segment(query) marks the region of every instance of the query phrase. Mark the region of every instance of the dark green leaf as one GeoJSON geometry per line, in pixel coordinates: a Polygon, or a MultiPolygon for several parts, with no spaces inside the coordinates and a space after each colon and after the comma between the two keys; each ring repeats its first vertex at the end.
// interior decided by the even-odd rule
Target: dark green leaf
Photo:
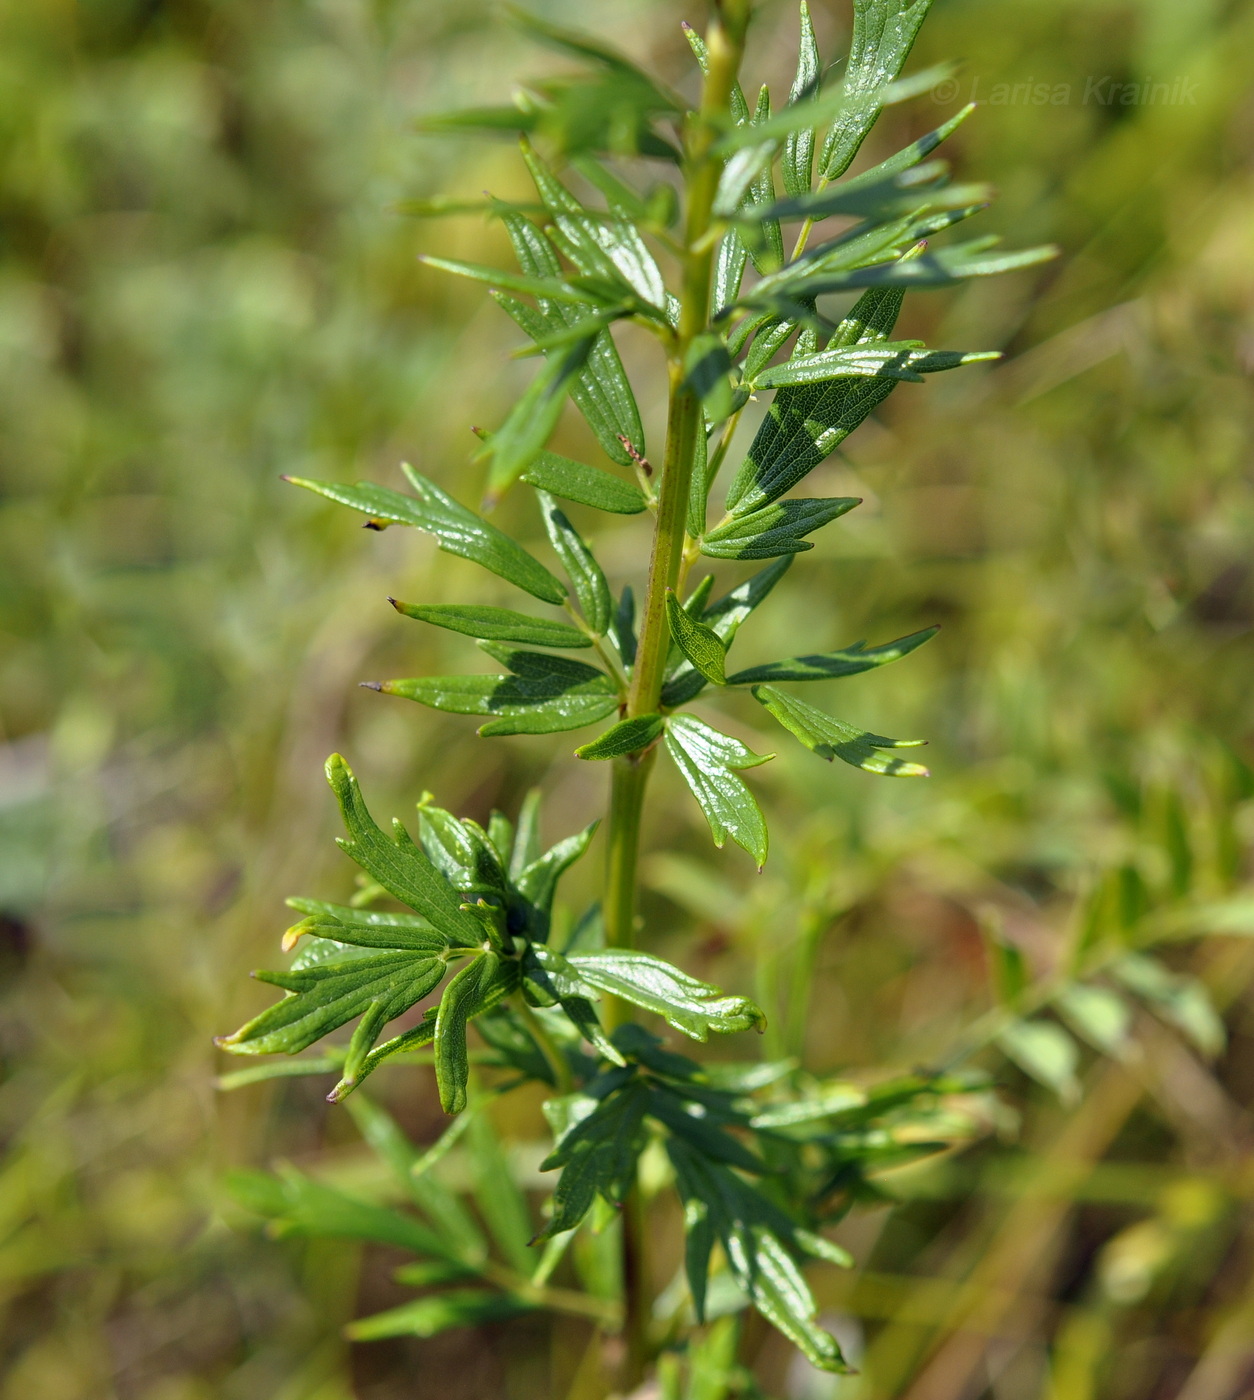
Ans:
{"type": "Polygon", "coordinates": [[[418,807],[421,843],[432,862],[466,902],[488,895],[495,903],[503,903],[508,892],[505,871],[485,832],[474,821],[460,819],[430,801],[430,794],[425,794],[418,807]]]}
{"type": "Polygon", "coordinates": [[[655,713],[621,720],[597,738],[575,750],[575,756],[587,760],[609,760],[638,752],[654,742],[662,732],[665,722],[660,714],[655,713]]]}
{"type": "Polygon", "coordinates": [[[349,838],[338,843],[376,882],[402,902],[419,912],[455,946],[475,946],[482,938],[475,921],[461,911],[459,897],[397,822],[395,836],[390,838],[373,822],[362,798],[357,781],[342,756],[333,754],[326,764],[327,777],[339,803],[349,838]]]}
{"type": "MultiPolygon", "coordinates": [[[[824,459],[883,401],[896,385],[891,379],[855,379],[818,386],[797,387],[777,393],[727,494],[727,509],[739,513],[757,509],[787,493],[824,459]]],[[[903,292],[892,289],[870,292],[861,297],[832,337],[832,348],[885,341],[891,333],[901,307],[903,292]]]]}
{"type": "Polygon", "coordinates": [[[599,823],[594,821],[582,831],[562,840],[527,865],[513,877],[518,891],[531,905],[540,922],[531,921],[529,935],[540,942],[547,938],[549,917],[551,913],[556,886],[563,873],[586,853],[599,823]]]}
{"type": "Polygon", "coordinates": [[[689,1281],[695,1297],[704,1296],[704,1276],[698,1282],[693,1273],[708,1270],[708,1231],[719,1238],[733,1277],[760,1313],[789,1338],[818,1369],[839,1372],[848,1371],[835,1340],[818,1325],[816,1304],[793,1255],[802,1246],[793,1223],[772,1203],[720,1163],[710,1160],[674,1135],[667,1140],[667,1150],[676,1171],[678,1189],[685,1204],[685,1224],[700,1231],[700,1247],[688,1253],[689,1281]]]}
{"type": "Polygon", "coordinates": [[[370,483],[359,483],[352,487],[291,477],[285,479],[366,514],[371,520],[411,525],[433,534],[442,550],[477,563],[542,600],[559,606],[565,601],[566,591],[556,578],[516,542],[470,510],[462,506],[405,463],[402,467],[418,494],[418,500],[370,483]]]}
{"type": "MultiPolygon", "coordinates": [[[[797,69],[789,96],[789,103],[795,104],[817,94],[821,78],[821,63],[808,6],[805,0],[800,1],[800,36],[797,69]]],[[[790,133],[785,142],[781,166],[784,188],[789,195],[797,196],[809,192],[811,185],[815,133],[812,127],[790,133]]]]}
{"type": "Polygon", "coordinates": [[[637,641],[634,628],[635,614],[635,604],[634,595],[630,585],[624,585],[618,606],[615,611],[612,637],[625,666],[630,667],[635,663],[637,648],[637,641]]]}
{"type": "Polygon", "coordinates": [[[673,591],[668,589],[666,603],[667,617],[671,635],[684,657],[706,680],[719,685],[725,684],[725,644],[712,628],[692,617],[686,609],[680,605],[673,591]]]}
{"type": "Polygon", "coordinates": [[[814,546],[803,538],[861,504],[860,498],[793,498],[782,501],[775,500],[755,510],[739,511],[701,540],[701,552],[709,557],[746,560],[769,558],[806,551],[814,546]]]}
{"type": "MultiPolygon", "coordinates": [[[[792,555],[787,555],[760,570],[707,608],[701,618],[728,647],[742,623],[767,596],[792,563],[792,555]]],[[[705,680],[686,660],[667,681],[663,688],[662,703],[668,708],[675,708],[693,699],[705,685],[705,680]]]]}
{"type": "MultiPolygon", "coordinates": [[[[748,204],[736,215],[740,223],[764,219],[817,221],[834,216],[857,217],[874,224],[911,214],[970,205],[986,206],[994,195],[988,185],[951,185],[947,165],[939,160],[870,180],[864,179],[826,186],[814,192],[771,202],[748,204]]],[[[844,240],[871,230],[867,228],[850,230],[839,237],[812,249],[769,280],[772,288],[788,284],[815,267],[828,265],[825,251],[839,248],[844,240]]]]}
{"type": "Polygon", "coordinates": [[[902,658],[932,638],[940,629],[934,626],[870,649],[863,642],[842,650],[793,658],[743,670],[727,678],[727,684],[737,685],[829,679],[855,675],[902,658]]]}
{"type": "Polygon", "coordinates": [[[923,740],[894,740],[860,730],[822,712],[770,686],[762,685],[753,688],[753,695],[783,726],[820,757],[831,761],[834,757],[865,771],[889,776],[910,777],[929,777],[927,769],[921,765],[885,755],[880,750],[922,746],[923,740]]]}
{"type": "Polygon", "coordinates": [[[435,930],[428,920],[418,915],[403,914],[341,906],[307,898],[292,897],[285,903],[307,916],[287,930],[283,942],[284,951],[291,950],[302,935],[354,946],[422,951],[441,951],[449,946],[449,939],[435,930]]]}
{"type": "Polygon", "coordinates": [[[854,28],[842,89],[847,101],[845,107],[837,114],[825,140],[819,162],[821,175],[831,181],[846,171],[876,119],[883,101],[882,89],[897,78],[913,46],[914,40],[931,4],[931,0],[854,0],[854,28]]]}
{"type": "Polygon", "coordinates": [[[668,1088],[659,1086],[650,1088],[647,1112],[684,1140],[704,1157],[731,1165],[745,1171],[760,1174],[767,1172],[766,1164],[739,1141],[709,1120],[702,1105],[684,1097],[668,1088]]]}
{"type": "Polygon", "coordinates": [[[402,1336],[431,1337],[454,1327],[473,1327],[504,1320],[534,1309],[537,1305],[512,1294],[477,1288],[443,1290],[347,1324],[343,1332],[352,1341],[370,1341],[402,1336]]]}
{"type": "Polygon", "coordinates": [[[533,645],[571,649],[591,647],[593,641],[588,635],[567,623],[536,618],[508,609],[479,605],[415,605],[389,599],[396,610],[404,615],[469,636],[488,640],[518,642],[533,645]]]}
{"type": "Polygon", "coordinates": [[[734,770],[756,766],[774,755],[756,755],[745,746],[690,716],[680,714],[671,717],[666,734],[666,745],[706,816],[715,844],[721,847],[729,835],[753,857],[760,869],[767,857],[768,841],[766,825],[755,799],[734,770]]]}
{"type": "Polygon", "coordinates": [[[442,996],[436,1021],[434,1040],[436,1074],[441,1106],[446,1114],[460,1113],[466,1108],[469,1065],[465,1032],[469,1020],[496,1005],[517,988],[519,973],[517,961],[503,959],[491,952],[484,952],[465,967],[450,981],[442,996]]]}
{"type": "Polygon", "coordinates": [[[859,175],[844,181],[840,188],[847,190],[878,183],[886,178],[900,173],[917,165],[928,157],[963,122],[976,110],[976,103],[969,103],[939,127],[904,148],[882,162],[859,175]]]}
{"type": "Polygon", "coordinates": [[[515,837],[511,853],[509,872],[511,880],[516,881],[524,870],[538,859],[543,849],[540,832],[542,794],[539,788],[532,788],[527,793],[520,807],[515,837]]]}
{"type": "Polygon", "coordinates": [[[645,499],[638,487],[601,469],[545,451],[539,454],[522,474],[523,480],[556,496],[611,513],[622,514],[638,514],[646,509],[645,499]]]}
{"type": "Polygon", "coordinates": [[[606,949],[596,952],[569,953],[567,960],[582,980],[601,991],[619,997],[663,1017],[671,1025],[697,1041],[706,1041],[710,1032],[728,1033],[753,1028],[765,1021],[761,1010],[749,999],[722,993],[718,988],[691,977],[661,959],[645,953],[620,949],[606,949]]]}
{"type": "Polygon", "coordinates": [[[645,1145],[644,1111],[647,1100],[644,1085],[633,1080],[601,1102],[582,1095],[575,1111],[582,1114],[562,1135],[554,1152],[541,1164],[541,1170],[564,1169],[555,1190],[552,1217],[537,1239],[544,1239],[575,1227],[583,1219],[598,1194],[610,1204],[621,1204],[635,1179],[637,1158],[645,1145]]]}
{"type": "Polygon", "coordinates": [[[537,494],[549,539],[571,581],[576,599],[585,620],[595,636],[604,636],[609,630],[613,614],[613,600],[605,576],[592,553],[566,516],[546,492],[538,489],[537,494]]]}

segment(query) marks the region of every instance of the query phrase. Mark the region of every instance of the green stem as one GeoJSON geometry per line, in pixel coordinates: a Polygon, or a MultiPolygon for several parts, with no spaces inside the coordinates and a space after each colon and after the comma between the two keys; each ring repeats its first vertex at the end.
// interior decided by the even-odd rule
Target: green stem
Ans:
{"type": "MultiPolygon", "coordinates": [[[[691,115],[685,132],[685,176],[687,211],[682,262],[680,315],[677,332],[669,348],[669,390],[667,432],[658,493],[658,505],[637,652],[626,708],[628,718],[658,711],[669,639],[665,607],[667,590],[677,583],[686,541],[685,523],[699,432],[705,432],[701,404],[685,382],[685,361],[693,341],[710,328],[714,241],[708,237],[723,162],[712,149],[724,125],[742,56],[750,0],[721,0],[707,36],[708,66],[699,110],[691,115]]],[[[653,748],[613,763],[609,818],[607,876],[604,910],[607,940],[610,947],[629,948],[634,943],[637,873],[644,794],[657,750],[653,748]]],[[[623,1215],[624,1338],[626,1354],[618,1387],[626,1394],[639,1387],[644,1378],[649,1357],[648,1334],[651,1300],[644,1204],[638,1185],[630,1191],[623,1215]]],[[[611,1029],[628,1019],[629,1009],[609,998],[604,1016],[611,1029]]]]}
{"type": "Polygon", "coordinates": [[[574,1084],[569,1061],[553,1041],[542,1021],[520,993],[514,999],[514,1003],[554,1075],[555,1088],[558,1096],[565,1096],[573,1092],[574,1084]]]}

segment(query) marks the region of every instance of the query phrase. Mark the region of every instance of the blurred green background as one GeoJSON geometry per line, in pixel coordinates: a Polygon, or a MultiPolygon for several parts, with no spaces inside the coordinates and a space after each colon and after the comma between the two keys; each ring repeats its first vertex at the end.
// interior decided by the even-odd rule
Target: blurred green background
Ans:
{"type": "MultiPolygon", "coordinates": [[[[362,533],[347,514],[282,486],[279,473],[398,484],[402,456],[471,503],[482,488],[468,427],[494,424],[530,370],[505,358],[516,339],[487,299],[418,267],[419,249],[504,257],[499,231],[472,220],[424,227],[396,212],[405,196],[523,191],[509,149],[429,143],[411,131],[415,113],[489,97],[544,64],[479,0],[0,0],[0,1377],[1,1400],[385,1400],[564,1394],[569,1339],[529,1320],[431,1341],[346,1348],[340,1324],[389,1300],[386,1267],[346,1246],[273,1244],[222,1203],[223,1168],[284,1158],[345,1175],[364,1170],[352,1125],[304,1082],[216,1097],[211,1039],[269,999],[242,974],[275,958],[286,893],[341,895],[351,887],[320,765],[332,748],[348,754],[378,811],[404,811],[422,789],[475,817],[542,783],[554,838],[597,813],[605,775],[568,761],[569,739],[478,741],[466,722],[353,688],[359,679],[453,668],[443,636],[396,616],[383,597],[498,601],[491,581],[411,532],[362,533]]],[[[867,498],[795,570],[743,639],[744,662],[944,623],[939,639],[893,670],[841,683],[841,714],[882,732],[929,735],[932,782],[900,785],[818,763],[794,745],[756,775],[778,852],[760,878],[738,854],[713,854],[695,805],[663,785],[648,820],[648,931],[691,967],[772,1003],[777,1048],[799,1045],[822,1071],[923,1063],[989,1003],[980,924],[994,918],[1042,971],[1077,917],[1130,921],[1143,907],[1237,890],[1253,873],[1254,394],[1254,4],[1234,0],[939,0],[914,62],[962,58],[957,87],[891,112],[873,138],[877,159],[977,94],[988,103],[953,141],[960,170],[1001,187],[986,224],[1021,244],[1056,239],[1064,256],[1044,270],[908,301],[905,328],[943,346],[1005,349],[1006,362],[898,392],[815,484],[867,498]],[[815,955],[809,1032],[787,1016],[789,982],[807,984],[815,955]],[[1121,99],[1145,79],[1171,87],[1152,102],[1121,99]]],[[[845,1229],[861,1270],[816,1285],[865,1377],[832,1383],[765,1341],[757,1362],[773,1394],[799,1400],[1237,1399],[1254,1395],[1254,1040],[1248,947],[1217,941],[1172,957],[1207,978],[1228,1019],[1229,1048],[1212,1063],[1147,1021],[1134,1063],[1085,1065],[1086,1098],[1074,1109],[1000,1068],[1020,1099],[988,1144],[901,1183],[899,1209],[868,1212],[845,1229]]],[[[678,20],[704,16],[671,0],[551,2],[534,8],[605,35],[688,83],[678,20]]],[[[783,87],[791,73],[795,15],[766,3],[749,77],[783,87]]],[[[389,1070],[388,1101],[421,1141],[439,1131],[430,1084],[389,1070]]],[[[603,531],[602,557],[619,581],[639,568],[640,524],[603,531]]],[[[849,20],[844,0],[817,0],[824,56],[840,53],[849,20]]],[[[522,1108],[500,1122],[524,1156],[539,1122],[522,1108]]],[[[574,456],[589,450],[573,415],[559,440],[574,456]]],[[[507,501],[506,521],[534,539],[537,525],[507,501]]],[[[658,367],[625,341],[647,384],[658,367]]]]}

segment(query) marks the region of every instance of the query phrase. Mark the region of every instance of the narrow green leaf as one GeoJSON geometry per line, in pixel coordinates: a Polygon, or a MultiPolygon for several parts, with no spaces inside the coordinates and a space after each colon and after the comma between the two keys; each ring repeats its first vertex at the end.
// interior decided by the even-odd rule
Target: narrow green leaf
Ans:
{"type": "Polygon", "coordinates": [[[509,872],[511,880],[516,882],[524,870],[539,858],[543,848],[541,840],[540,825],[542,802],[542,791],[538,788],[532,788],[526,794],[520,808],[514,843],[511,854],[509,872]]]}
{"type": "Polygon", "coordinates": [[[372,820],[356,779],[342,756],[335,754],[326,763],[327,778],[338,801],[350,839],[338,843],[381,887],[420,913],[455,946],[474,946],[481,940],[477,925],[460,910],[460,899],[446,880],[441,877],[420,849],[400,830],[390,839],[372,820]]]}
{"type": "Polygon", "coordinates": [[[544,490],[536,490],[549,539],[571,581],[576,599],[585,620],[595,636],[604,636],[609,630],[613,615],[614,604],[605,576],[591,551],[563,512],[544,490]]]}
{"type": "Polygon", "coordinates": [[[469,1065],[466,1042],[466,1031],[469,1020],[496,1005],[516,989],[519,975],[517,961],[500,958],[493,952],[484,952],[459,972],[446,987],[441,1000],[435,1028],[434,1041],[436,1074],[441,1106],[446,1114],[459,1113],[466,1108],[469,1065]]]}
{"type": "Polygon", "coordinates": [[[688,715],[672,715],[664,742],[706,816],[716,846],[721,847],[729,835],[750,854],[761,869],[767,857],[768,839],[765,821],[755,799],[734,770],[756,766],[774,755],[757,755],[734,739],[722,734],[688,715]]]}
{"type": "Polygon", "coordinates": [[[503,903],[507,895],[507,882],[503,866],[482,828],[470,819],[460,819],[430,801],[430,795],[426,794],[418,806],[420,841],[431,862],[445,877],[464,902],[487,896],[497,903],[503,903]]]}
{"type": "Polygon", "coordinates": [[[697,1041],[706,1041],[710,1032],[729,1033],[761,1026],[765,1019],[760,1009],[747,998],[725,994],[714,986],[691,977],[664,960],[645,953],[620,949],[606,949],[595,952],[568,953],[567,960],[581,980],[601,991],[619,997],[663,1017],[671,1025],[697,1041]]]}
{"type": "Polygon", "coordinates": [[[708,557],[743,560],[764,559],[802,552],[814,547],[805,537],[861,504],[861,498],[791,498],[786,500],[775,500],[754,510],[740,511],[708,534],[701,541],[701,552],[708,557]]]}
{"type": "Polygon", "coordinates": [[[403,615],[476,638],[568,649],[586,648],[592,646],[592,639],[580,630],[566,623],[536,618],[508,609],[479,605],[416,605],[389,599],[395,609],[403,615]]]}
{"type": "Polygon", "coordinates": [[[420,255],[419,260],[428,266],[486,284],[496,291],[512,291],[555,302],[599,308],[616,303],[618,288],[602,286],[588,278],[580,278],[576,284],[558,275],[536,276],[515,273],[485,265],[430,255],[420,255]]]}
{"type": "Polygon", "coordinates": [[[371,521],[411,525],[434,535],[441,549],[478,564],[546,602],[561,606],[567,593],[555,577],[519,545],[494,526],[447,495],[405,463],[402,467],[418,494],[418,500],[366,482],[350,486],[290,477],[284,479],[367,514],[371,521]]]}
{"type": "Polygon", "coordinates": [[[976,109],[976,103],[969,103],[936,129],[915,141],[877,165],[857,176],[844,181],[841,188],[848,190],[879,183],[886,178],[912,168],[924,160],[966,120],[976,109]]]}
{"type": "Polygon", "coordinates": [[[629,668],[635,663],[637,648],[637,640],[635,632],[635,600],[631,587],[628,583],[623,588],[614,618],[612,638],[625,666],[629,668]]]}
{"type": "Polygon", "coordinates": [[[899,76],[932,0],[854,0],[854,28],[841,91],[847,99],[844,108],[837,114],[825,140],[819,162],[820,173],[830,181],[846,171],[877,118],[883,101],[883,89],[899,76]]]}
{"type": "Polygon", "coordinates": [[[939,627],[933,626],[894,641],[869,649],[862,642],[841,650],[778,661],[737,672],[727,678],[727,685],[742,685],[831,679],[855,675],[903,658],[928,641],[939,631],[939,627]]]}
{"type": "Polygon", "coordinates": [[[707,1159],[725,1163],[751,1173],[764,1174],[768,1169],[765,1163],[739,1141],[709,1119],[702,1104],[686,1099],[678,1092],[666,1087],[650,1087],[647,1112],[707,1159]]]}
{"type": "Polygon", "coordinates": [[[719,685],[725,684],[725,647],[723,641],[713,629],[692,617],[680,603],[672,590],[668,590],[666,601],[667,617],[671,635],[685,658],[706,680],[719,685]]]}
{"type": "Polygon", "coordinates": [[[283,940],[284,951],[290,951],[303,934],[342,945],[435,952],[441,951],[449,946],[449,939],[435,929],[423,916],[341,906],[307,898],[291,897],[285,903],[304,914],[304,918],[287,930],[283,940]]]}
{"type": "Polygon", "coordinates": [[[924,374],[942,371],[973,363],[1000,359],[1000,352],[931,351],[917,348],[908,343],[890,344],[881,346],[830,349],[816,354],[793,359],[784,364],[763,370],[755,382],[754,388],[761,389],[820,383],[848,376],[865,377],[880,376],[905,381],[921,382],[924,374]]]}
{"type": "Polygon", "coordinates": [[[830,761],[835,757],[865,771],[888,776],[909,777],[925,777],[930,775],[922,765],[886,755],[879,750],[921,746],[926,740],[895,740],[860,730],[768,685],[760,685],[753,688],[754,697],[790,732],[820,757],[830,761]]]}
{"type": "Polygon", "coordinates": [[[547,352],[543,367],[516,402],[502,425],[486,445],[484,452],[490,459],[488,500],[497,500],[542,451],[557,425],[567,393],[587,361],[594,343],[602,328],[595,318],[581,335],[578,326],[570,328],[571,340],[547,352]]]}
{"type": "Polygon", "coordinates": [[[575,757],[587,760],[607,760],[636,753],[652,744],[660,735],[665,725],[664,717],[655,713],[621,720],[594,740],[575,749],[575,757]]]}
{"type": "MultiPolygon", "coordinates": [[[[822,68],[810,14],[806,0],[800,0],[800,36],[797,69],[789,95],[789,103],[795,104],[818,94],[822,68]]],[[[789,133],[785,141],[781,169],[785,191],[792,196],[808,193],[811,186],[815,133],[813,127],[789,133]]]]}
{"type": "Polygon", "coordinates": [[[519,870],[513,877],[518,893],[526,899],[541,919],[541,923],[529,922],[529,936],[540,942],[547,938],[549,917],[551,913],[557,883],[566,870],[585,854],[600,823],[595,821],[581,831],[560,841],[519,870]]]}
{"type": "Polygon", "coordinates": [[[448,1289],[422,1297],[394,1308],[348,1323],[343,1332],[352,1341],[371,1341],[403,1336],[429,1338],[455,1327],[475,1327],[504,1320],[532,1310],[538,1305],[512,1294],[477,1288],[448,1289]]]}
{"type": "Polygon", "coordinates": [[[562,1135],[555,1150],[540,1166],[543,1171],[564,1168],[554,1193],[552,1217],[536,1239],[546,1239],[577,1226],[591,1208],[597,1195],[612,1205],[621,1205],[636,1176],[636,1163],[647,1139],[644,1124],[646,1097],[642,1083],[631,1081],[599,1103],[582,1095],[576,1111],[580,1115],[562,1135]]]}
{"type": "Polygon", "coordinates": [[[638,514],[646,509],[646,501],[638,487],[603,470],[544,450],[532,462],[522,474],[522,480],[555,496],[614,514],[638,514]]]}

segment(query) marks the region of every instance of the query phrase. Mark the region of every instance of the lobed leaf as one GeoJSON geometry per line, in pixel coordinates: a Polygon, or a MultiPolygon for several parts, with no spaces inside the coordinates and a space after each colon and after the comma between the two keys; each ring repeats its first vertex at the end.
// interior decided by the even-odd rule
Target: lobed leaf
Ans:
{"type": "Polygon", "coordinates": [[[573,1124],[561,1135],[557,1147],[541,1164],[541,1170],[564,1169],[554,1192],[552,1217],[536,1239],[546,1239],[579,1225],[598,1195],[611,1204],[620,1206],[635,1179],[637,1161],[647,1139],[643,1118],[647,1101],[644,1085],[634,1079],[598,1103],[584,1094],[572,1108],[573,1124]]]}
{"type": "Polygon", "coordinates": [[[760,1313],[796,1345],[814,1366],[827,1371],[848,1372],[837,1342],[818,1325],[816,1303],[793,1255],[801,1246],[795,1226],[782,1211],[723,1164],[711,1160],[674,1135],[665,1144],[676,1173],[676,1184],[685,1205],[685,1222],[691,1243],[694,1226],[699,1233],[699,1245],[687,1254],[689,1284],[701,1319],[712,1237],[718,1237],[732,1275],[760,1313]]]}
{"type": "Polygon", "coordinates": [[[754,697],[790,732],[820,757],[830,761],[835,758],[868,772],[897,777],[929,777],[928,770],[921,765],[885,755],[879,750],[921,746],[926,740],[895,740],[862,731],[768,685],[758,685],[753,688],[754,697]]]}

